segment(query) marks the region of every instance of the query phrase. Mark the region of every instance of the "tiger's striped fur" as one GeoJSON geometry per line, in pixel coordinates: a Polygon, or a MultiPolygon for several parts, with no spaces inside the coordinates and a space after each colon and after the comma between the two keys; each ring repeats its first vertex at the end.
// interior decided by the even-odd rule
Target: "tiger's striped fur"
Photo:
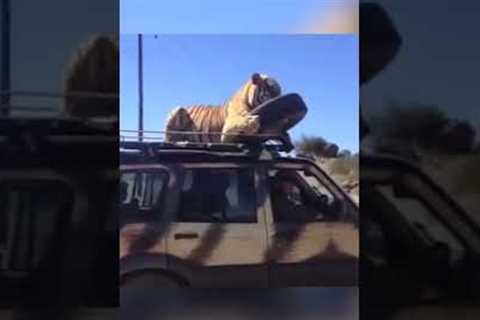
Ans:
{"type": "Polygon", "coordinates": [[[249,115],[250,111],[266,101],[281,95],[281,87],[275,79],[263,74],[254,73],[248,81],[234,95],[229,101],[222,105],[197,105],[186,107],[177,107],[167,117],[165,141],[217,142],[224,142],[230,135],[239,134],[255,134],[260,128],[260,124],[258,116],[249,115]],[[171,133],[174,131],[180,131],[199,132],[199,135],[171,133]],[[209,134],[213,132],[220,133],[215,135],[209,134]]]}
{"type": "Polygon", "coordinates": [[[88,39],[74,53],[66,68],[66,72],[63,84],[63,92],[66,96],[64,102],[64,110],[67,115],[83,118],[96,117],[109,117],[118,118],[118,112],[119,108],[118,99],[99,99],[95,97],[72,97],[67,95],[78,92],[83,93],[91,92],[95,94],[118,94],[119,82],[119,46],[117,35],[97,34],[88,39]]]}
{"type": "Polygon", "coordinates": [[[183,131],[204,133],[215,132],[222,132],[226,116],[226,110],[223,106],[205,105],[195,105],[187,108],[181,107],[175,108],[170,114],[167,120],[166,131],[166,141],[180,141],[203,142],[215,142],[220,141],[220,134],[217,137],[209,135],[204,135],[169,133],[169,131],[183,131]]]}

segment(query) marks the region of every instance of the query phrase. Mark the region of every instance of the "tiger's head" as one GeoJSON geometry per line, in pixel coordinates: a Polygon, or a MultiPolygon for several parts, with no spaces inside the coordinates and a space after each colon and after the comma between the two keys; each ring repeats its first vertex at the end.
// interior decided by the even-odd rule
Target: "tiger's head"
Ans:
{"type": "MultiPolygon", "coordinates": [[[[250,78],[232,98],[229,102],[226,111],[227,118],[223,127],[222,134],[241,134],[248,135],[258,133],[260,129],[260,117],[248,113],[265,102],[281,95],[282,91],[278,82],[270,76],[263,74],[253,73],[250,78]]],[[[230,135],[222,135],[221,141],[226,142],[234,137],[230,135]]]]}
{"type": "Polygon", "coordinates": [[[246,93],[247,103],[252,110],[260,105],[265,102],[273,98],[277,97],[281,95],[281,88],[278,82],[274,79],[265,74],[253,73],[249,82],[246,87],[246,93]]]}
{"type": "Polygon", "coordinates": [[[253,73],[250,78],[242,87],[239,91],[237,91],[230,101],[230,107],[235,109],[239,107],[243,111],[248,112],[254,109],[263,103],[271,99],[281,95],[282,91],[278,82],[270,76],[263,74],[253,73]]]}

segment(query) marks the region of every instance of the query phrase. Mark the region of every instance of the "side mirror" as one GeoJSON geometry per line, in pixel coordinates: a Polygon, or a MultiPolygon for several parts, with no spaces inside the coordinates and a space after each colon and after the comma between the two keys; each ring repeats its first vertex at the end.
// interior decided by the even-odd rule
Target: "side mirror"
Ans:
{"type": "Polygon", "coordinates": [[[313,173],[310,169],[306,169],[304,172],[305,176],[309,177],[313,177],[314,175],[313,173]]]}

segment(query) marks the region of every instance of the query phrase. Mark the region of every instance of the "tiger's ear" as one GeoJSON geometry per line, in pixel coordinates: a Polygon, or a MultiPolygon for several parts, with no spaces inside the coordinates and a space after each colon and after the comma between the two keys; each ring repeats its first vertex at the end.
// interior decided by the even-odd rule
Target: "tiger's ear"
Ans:
{"type": "Polygon", "coordinates": [[[252,83],[256,85],[260,85],[263,81],[263,80],[259,73],[253,73],[251,77],[251,79],[252,83]]]}

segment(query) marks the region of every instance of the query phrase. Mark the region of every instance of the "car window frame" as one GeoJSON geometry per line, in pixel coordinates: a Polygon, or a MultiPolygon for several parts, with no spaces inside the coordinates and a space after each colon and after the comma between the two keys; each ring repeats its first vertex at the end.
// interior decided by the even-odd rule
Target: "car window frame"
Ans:
{"type": "Polygon", "coordinates": [[[251,226],[254,225],[265,225],[264,218],[264,211],[262,207],[263,205],[259,203],[262,197],[261,184],[261,176],[259,172],[257,163],[241,163],[225,162],[203,163],[194,162],[188,163],[189,162],[181,164],[180,168],[176,169],[181,171],[181,175],[179,175],[177,188],[176,192],[178,193],[176,202],[172,211],[172,216],[173,220],[172,223],[211,223],[230,224],[251,226]],[[185,175],[184,175],[187,170],[198,169],[213,169],[211,168],[226,169],[238,169],[245,168],[249,169],[253,172],[255,191],[254,189],[255,199],[255,209],[256,221],[252,222],[238,222],[234,221],[220,222],[188,222],[176,221],[179,208],[180,195],[184,180],[185,175]]]}
{"type": "Polygon", "coordinates": [[[163,172],[167,174],[166,182],[163,187],[162,194],[159,198],[158,203],[154,206],[154,210],[158,211],[153,214],[151,218],[149,217],[143,219],[138,217],[138,221],[132,218],[133,221],[128,220],[128,222],[120,221],[121,225],[129,224],[146,223],[158,223],[164,220],[165,213],[168,207],[167,194],[171,189],[171,184],[175,181],[174,177],[175,175],[171,167],[165,165],[155,164],[134,164],[130,165],[120,165],[120,174],[119,181],[121,181],[123,174],[128,173],[134,173],[163,172]]]}
{"type": "MultiPolygon", "coordinates": [[[[373,169],[371,167],[364,170],[365,178],[369,180],[368,184],[379,185],[393,184],[395,179],[401,178],[406,180],[413,179],[422,184],[422,188],[416,187],[415,194],[412,198],[419,202],[428,211],[430,215],[446,228],[446,230],[464,246],[466,251],[471,251],[480,252],[480,236],[475,231],[475,226],[466,226],[468,214],[463,212],[461,207],[450,197],[427,175],[422,171],[411,168],[396,169],[388,167],[381,167],[373,169]],[[461,231],[469,228],[470,236],[465,236],[461,231]],[[435,201],[428,197],[429,194],[434,196],[435,201]],[[370,172],[375,169],[375,173],[370,172]]],[[[399,212],[402,218],[408,220],[400,210],[399,212]]]]}
{"type": "MultiPolygon", "coordinates": [[[[347,219],[338,221],[339,222],[345,222],[352,225],[357,229],[359,226],[359,212],[358,207],[350,197],[335,182],[332,178],[314,163],[306,160],[300,162],[294,163],[286,161],[275,161],[265,165],[263,173],[265,177],[267,197],[268,200],[266,204],[267,210],[267,223],[271,225],[278,224],[288,224],[285,222],[275,222],[274,219],[271,195],[271,188],[268,177],[268,172],[271,170],[279,170],[283,169],[299,171],[305,171],[309,170],[324,186],[334,197],[344,202],[351,209],[348,211],[353,211],[352,216],[347,219]]],[[[322,221],[307,221],[295,223],[295,225],[303,225],[315,223],[322,223],[322,221]]]]}

